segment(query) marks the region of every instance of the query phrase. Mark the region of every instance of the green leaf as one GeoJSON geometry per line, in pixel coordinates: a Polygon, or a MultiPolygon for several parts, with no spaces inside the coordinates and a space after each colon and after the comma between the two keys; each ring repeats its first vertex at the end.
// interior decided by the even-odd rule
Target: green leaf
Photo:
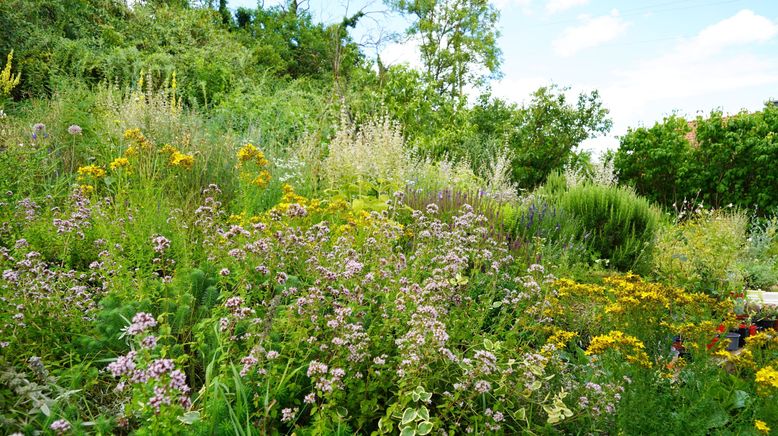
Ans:
{"type": "Polygon", "coordinates": [[[410,426],[404,426],[401,431],[400,436],[415,436],[416,432],[416,429],[410,426]]]}
{"type": "Polygon", "coordinates": [[[392,432],[393,427],[393,423],[390,419],[386,419],[386,417],[382,417],[379,421],[378,426],[380,431],[387,433],[392,432]]]}
{"type": "Polygon", "coordinates": [[[201,420],[199,411],[190,411],[188,412],[187,412],[183,415],[179,417],[178,418],[179,421],[187,425],[191,425],[201,420]]]}
{"type": "Polygon", "coordinates": [[[432,431],[433,427],[433,423],[432,423],[428,421],[424,421],[424,422],[419,423],[417,427],[417,433],[420,435],[426,435],[430,433],[432,431]]]}
{"type": "Polygon", "coordinates": [[[707,421],[706,425],[708,429],[720,428],[724,426],[728,423],[729,419],[728,415],[722,411],[718,411],[710,416],[707,421]]]}
{"type": "Polygon", "coordinates": [[[750,398],[749,394],[747,392],[740,390],[735,390],[735,397],[732,404],[733,408],[737,409],[745,407],[750,398]]]}
{"type": "Polygon", "coordinates": [[[417,414],[419,418],[425,421],[429,421],[429,411],[426,406],[422,406],[418,409],[417,410],[417,414]]]}
{"type": "Polygon", "coordinates": [[[515,411],[513,415],[517,421],[525,421],[526,419],[526,409],[523,407],[515,411]]]}
{"type": "Polygon", "coordinates": [[[410,408],[406,408],[403,413],[402,419],[401,421],[402,425],[405,425],[415,420],[416,416],[416,412],[414,409],[410,408]]]}

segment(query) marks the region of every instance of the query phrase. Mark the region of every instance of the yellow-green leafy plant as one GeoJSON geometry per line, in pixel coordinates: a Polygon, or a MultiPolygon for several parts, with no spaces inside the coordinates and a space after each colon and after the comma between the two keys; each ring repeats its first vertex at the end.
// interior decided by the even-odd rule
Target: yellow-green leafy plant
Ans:
{"type": "Polygon", "coordinates": [[[715,294],[719,294],[741,289],[744,284],[743,275],[736,263],[745,251],[748,220],[744,212],[736,210],[715,210],[705,211],[700,209],[693,217],[675,226],[662,228],[658,233],[654,261],[654,273],[664,280],[678,286],[696,289],[715,294]]]}

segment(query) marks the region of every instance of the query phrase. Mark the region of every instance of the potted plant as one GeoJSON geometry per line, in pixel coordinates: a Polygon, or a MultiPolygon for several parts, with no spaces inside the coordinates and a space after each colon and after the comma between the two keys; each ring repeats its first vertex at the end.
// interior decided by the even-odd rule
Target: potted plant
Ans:
{"type": "Polygon", "coordinates": [[[742,320],[748,318],[747,307],[747,300],[744,293],[733,293],[729,294],[733,300],[734,304],[734,312],[738,320],[742,320]]]}
{"type": "Polygon", "coordinates": [[[755,318],[757,326],[763,329],[769,328],[774,330],[776,327],[776,323],[778,320],[778,306],[773,305],[765,304],[760,309],[755,318]]]}

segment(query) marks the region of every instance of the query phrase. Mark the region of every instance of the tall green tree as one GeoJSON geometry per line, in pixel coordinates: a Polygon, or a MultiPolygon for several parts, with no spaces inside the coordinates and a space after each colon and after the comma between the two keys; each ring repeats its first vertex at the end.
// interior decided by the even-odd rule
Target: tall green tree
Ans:
{"type": "Polygon", "coordinates": [[[421,59],[424,65],[426,75],[436,86],[438,93],[451,97],[462,97],[466,85],[479,85],[484,83],[487,77],[497,75],[501,61],[501,52],[497,45],[498,31],[496,27],[500,13],[486,0],[386,0],[388,5],[401,13],[412,16],[416,19],[406,32],[409,37],[416,38],[420,41],[421,59]]]}
{"type": "Polygon", "coordinates": [[[597,91],[579,94],[575,102],[568,101],[565,89],[554,86],[542,87],[535,91],[529,104],[519,107],[496,100],[482,99],[473,111],[475,124],[483,135],[489,132],[501,138],[509,148],[512,156],[512,179],[519,187],[530,189],[544,182],[546,178],[552,171],[560,169],[577,158],[573,149],[583,141],[606,133],[610,130],[612,123],[597,91]]]}

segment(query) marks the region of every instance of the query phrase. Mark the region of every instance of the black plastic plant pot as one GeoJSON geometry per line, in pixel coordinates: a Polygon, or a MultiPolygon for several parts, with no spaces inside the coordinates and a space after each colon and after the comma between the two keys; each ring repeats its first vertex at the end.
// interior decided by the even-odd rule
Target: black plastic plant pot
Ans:
{"type": "Polygon", "coordinates": [[[740,328],[736,331],[740,334],[738,348],[741,348],[745,346],[746,338],[747,336],[748,338],[749,329],[747,328],[740,328]]]}

